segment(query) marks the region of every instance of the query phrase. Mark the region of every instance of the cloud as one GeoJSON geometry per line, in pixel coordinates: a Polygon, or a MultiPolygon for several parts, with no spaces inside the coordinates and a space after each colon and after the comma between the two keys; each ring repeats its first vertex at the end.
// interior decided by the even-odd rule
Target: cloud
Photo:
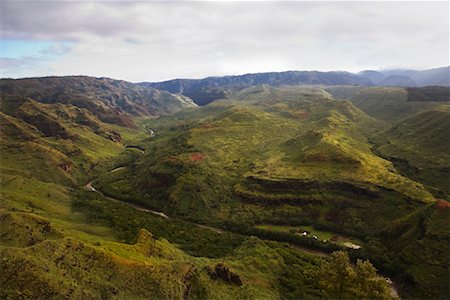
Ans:
{"type": "Polygon", "coordinates": [[[31,76],[81,74],[119,78],[134,81],[162,80],[177,77],[199,77],[250,72],[279,71],[290,69],[347,70],[353,71],[369,68],[373,69],[391,66],[431,67],[449,64],[449,2],[199,2],[1,2],[1,38],[27,40],[32,42],[47,41],[55,45],[52,53],[53,59],[43,58],[39,68],[30,68],[27,74],[31,76]],[[43,70],[55,72],[51,74],[42,74],[43,70]]]}

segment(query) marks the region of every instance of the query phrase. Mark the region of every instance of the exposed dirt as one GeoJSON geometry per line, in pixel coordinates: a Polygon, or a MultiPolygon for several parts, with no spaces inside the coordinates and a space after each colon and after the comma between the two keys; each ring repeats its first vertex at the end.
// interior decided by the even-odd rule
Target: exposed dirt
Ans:
{"type": "Polygon", "coordinates": [[[211,129],[216,127],[214,124],[210,123],[203,123],[202,126],[202,128],[207,129],[211,129]]]}
{"type": "Polygon", "coordinates": [[[291,115],[296,118],[299,119],[303,119],[308,117],[309,116],[309,112],[304,110],[299,110],[292,112],[291,115]]]}
{"type": "Polygon", "coordinates": [[[205,156],[203,153],[199,152],[194,152],[196,153],[191,153],[190,156],[190,160],[193,162],[198,162],[203,160],[205,156]]]}
{"type": "Polygon", "coordinates": [[[450,207],[450,203],[446,201],[442,200],[437,200],[436,208],[441,209],[449,209],[450,207]]]}

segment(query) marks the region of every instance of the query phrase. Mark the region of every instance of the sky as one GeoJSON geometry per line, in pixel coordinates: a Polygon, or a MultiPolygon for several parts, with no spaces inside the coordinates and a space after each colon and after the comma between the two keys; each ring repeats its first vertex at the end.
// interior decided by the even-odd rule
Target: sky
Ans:
{"type": "Polygon", "coordinates": [[[58,75],[85,75],[121,79],[134,82],[147,81],[159,81],[177,78],[195,78],[261,72],[295,70],[342,70],[354,72],[367,69],[408,68],[424,69],[449,65],[449,2],[387,1],[353,1],[349,2],[329,1],[238,2],[146,1],[12,1],[0,0],[0,26],[1,31],[0,64],[1,77],[15,78],[58,75]]]}

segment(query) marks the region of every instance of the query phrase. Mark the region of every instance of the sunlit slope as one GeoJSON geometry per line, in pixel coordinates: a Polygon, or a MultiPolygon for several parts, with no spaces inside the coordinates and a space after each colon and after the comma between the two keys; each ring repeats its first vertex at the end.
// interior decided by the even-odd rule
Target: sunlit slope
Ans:
{"type": "MultiPolygon", "coordinates": [[[[265,251],[272,251],[264,243],[257,241],[250,246],[241,246],[238,258],[220,259],[196,258],[185,253],[165,239],[135,227],[130,233],[137,239],[129,245],[119,241],[120,233],[73,209],[74,191],[81,188],[98,170],[97,164],[108,166],[107,160],[124,151],[121,135],[115,130],[121,130],[128,139],[142,134],[125,128],[113,127],[100,121],[86,110],[69,105],[57,104],[43,104],[31,100],[17,101],[2,99],[1,128],[0,222],[1,284],[0,298],[46,299],[51,298],[93,299],[114,298],[141,299],[150,298],[167,299],[207,298],[222,299],[226,297],[239,298],[279,298],[277,279],[285,265],[281,256],[276,256],[277,262],[272,265],[265,265],[265,251]],[[256,268],[244,262],[248,258],[261,264],[256,268]],[[254,249],[263,249],[263,254],[254,253],[254,249]]],[[[207,229],[198,229],[198,234],[205,235],[206,241],[211,234],[220,239],[222,236],[207,229]]],[[[114,213],[114,209],[107,211],[97,208],[95,212],[114,213]]],[[[131,208],[133,214],[125,222],[131,222],[136,212],[131,208]]],[[[163,219],[166,229],[172,221],[163,219]]],[[[238,245],[243,240],[237,237],[238,245]]],[[[142,216],[147,220],[153,216],[142,216]]],[[[115,214],[115,219],[123,217],[115,214]]],[[[229,248],[237,246],[230,243],[229,248]]]]}
{"type": "Polygon", "coordinates": [[[33,213],[0,210],[1,228],[0,252],[2,256],[1,266],[2,272],[0,279],[2,290],[0,294],[3,298],[20,296],[25,299],[68,297],[75,299],[127,298],[132,299],[156,298],[161,299],[221,299],[225,297],[240,298],[278,298],[275,283],[284,264],[283,258],[275,253],[263,243],[258,241],[239,247],[239,257],[219,260],[197,258],[187,255],[165,240],[154,236],[146,230],[140,230],[134,243],[128,244],[111,241],[93,233],[82,235],[71,231],[33,213]],[[265,265],[264,260],[268,254],[274,257],[274,261],[265,265]],[[244,262],[249,259],[259,264],[257,268],[244,262]],[[218,267],[223,273],[214,276],[218,267]],[[251,266],[253,271],[247,272],[251,266]],[[257,248],[261,253],[255,252],[257,248]]]}
{"type": "Polygon", "coordinates": [[[112,128],[100,121],[86,110],[69,105],[58,104],[54,105],[42,104],[29,99],[21,101],[11,100],[14,109],[6,108],[7,105],[12,105],[6,99],[2,99],[1,125],[0,134],[2,138],[1,152],[2,150],[1,168],[3,173],[13,174],[22,173],[32,173],[35,178],[47,182],[76,185],[76,179],[91,172],[91,170],[100,159],[115,156],[123,150],[121,135],[112,128]]]}
{"type": "MultiPolygon", "coordinates": [[[[325,261],[286,244],[260,241],[256,238],[199,226],[174,217],[166,218],[101,195],[85,185],[102,173],[115,179],[111,182],[120,188],[121,195],[129,187],[129,196],[141,196],[152,191],[157,203],[171,202],[171,207],[189,209],[203,212],[216,202],[201,201],[206,194],[212,201],[215,195],[233,196],[233,183],[229,184],[227,171],[217,175],[212,167],[205,168],[206,151],[190,144],[194,129],[210,126],[202,124],[207,119],[224,125],[236,118],[241,119],[240,107],[213,107],[173,118],[175,128],[163,125],[165,120],[156,121],[160,126],[141,126],[135,129],[104,122],[89,110],[69,103],[42,103],[26,97],[2,95],[0,105],[1,136],[0,171],[0,298],[41,299],[55,298],[88,299],[224,299],[328,298],[335,295],[326,290],[330,277],[319,272],[325,261]],[[197,180],[193,191],[202,195],[194,201],[184,201],[186,181],[197,180]],[[215,194],[209,193],[211,187],[222,180],[215,194]],[[156,163],[145,165],[152,158],[156,163]],[[196,117],[193,123],[186,118],[196,117]],[[196,190],[206,184],[205,190],[196,190]],[[140,148],[126,148],[126,145],[140,148]]],[[[374,282],[375,289],[356,289],[353,281],[342,278],[342,283],[350,294],[371,297],[388,298],[387,285],[368,263],[370,276],[364,275],[355,267],[358,278],[374,282]]],[[[271,121],[271,113],[248,107],[254,127],[259,128],[288,118],[282,116],[271,121]]],[[[272,134],[283,135],[281,127],[274,131],[257,136],[268,140],[272,134]]],[[[249,169],[244,166],[231,175],[238,178],[249,169]]],[[[94,182],[96,188],[104,188],[99,180],[94,182]]],[[[250,149],[258,141],[254,140],[247,145],[250,149]]],[[[136,125],[143,120],[134,119],[136,125]]],[[[242,156],[250,154],[243,150],[242,156]]],[[[230,133],[239,132],[235,128],[230,133]]]]}
{"type": "Polygon", "coordinates": [[[156,130],[156,136],[148,140],[147,151],[139,161],[114,172],[103,175],[97,183],[105,193],[150,206],[164,209],[167,213],[210,222],[213,214],[219,220],[232,220],[249,223],[282,219],[289,209],[294,220],[325,223],[329,226],[356,232],[361,228],[370,231],[380,230],[387,220],[395,218],[434,198],[421,184],[400,175],[390,162],[372,153],[366,136],[384,128],[384,124],[368,116],[349,102],[336,101],[319,89],[283,88],[277,89],[264,86],[241,91],[235,98],[216,102],[190,113],[148,122],[148,126],[156,130]],[[333,217],[336,207],[346,208],[338,219],[333,217]],[[368,218],[369,207],[379,218],[368,218]],[[311,203],[315,208],[303,208],[311,203]]]}

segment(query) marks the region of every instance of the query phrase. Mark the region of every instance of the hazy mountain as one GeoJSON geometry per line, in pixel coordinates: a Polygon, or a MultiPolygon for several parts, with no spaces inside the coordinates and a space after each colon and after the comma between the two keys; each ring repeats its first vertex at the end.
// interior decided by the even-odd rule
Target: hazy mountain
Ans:
{"type": "Polygon", "coordinates": [[[177,79],[160,82],[149,83],[147,82],[139,83],[143,86],[148,86],[174,93],[185,95],[191,98],[199,105],[204,105],[212,101],[225,98],[234,91],[253,86],[264,84],[273,86],[294,85],[347,85],[370,86],[374,85],[383,86],[392,86],[411,87],[429,85],[436,85],[449,86],[449,67],[419,71],[414,70],[364,71],[355,74],[347,72],[292,71],[248,74],[234,76],[210,77],[202,79],[177,79]]]}
{"type": "Polygon", "coordinates": [[[382,86],[388,86],[407,87],[415,87],[416,85],[415,81],[410,78],[409,76],[401,75],[390,75],[379,82],[377,85],[382,86]]]}
{"type": "Polygon", "coordinates": [[[376,71],[370,70],[359,72],[358,75],[370,79],[375,85],[384,86],[399,86],[410,87],[419,86],[419,87],[432,85],[443,86],[450,86],[450,67],[442,67],[439,68],[424,70],[393,69],[393,70],[376,71]]]}
{"type": "Polygon", "coordinates": [[[370,79],[373,84],[378,85],[378,83],[382,81],[386,76],[381,72],[373,70],[366,70],[358,73],[358,75],[366,78],[370,79]]]}
{"type": "Polygon", "coordinates": [[[392,70],[386,71],[383,73],[387,76],[394,75],[399,75],[408,76],[414,80],[418,86],[440,85],[441,86],[450,86],[450,67],[449,66],[445,67],[438,68],[425,70],[392,70]]]}
{"type": "Polygon", "coordinates": [[[237,90],[256,85],[267,84],[272,86],[293,85],[359,85],[368,86],[372,85],[370,80],[348,72],[330,72],[308,71],[289,71],[285,72],[258,73],[233,76],[214,77],[210,77],[203,79],[178,79],[155,83],[140,83],[144,86],[148,86],[168,91],[172,93],[179,93],[191,97],[198,105],[204,105],[217,99],[223,98],[227,90],[237,90]]]}

